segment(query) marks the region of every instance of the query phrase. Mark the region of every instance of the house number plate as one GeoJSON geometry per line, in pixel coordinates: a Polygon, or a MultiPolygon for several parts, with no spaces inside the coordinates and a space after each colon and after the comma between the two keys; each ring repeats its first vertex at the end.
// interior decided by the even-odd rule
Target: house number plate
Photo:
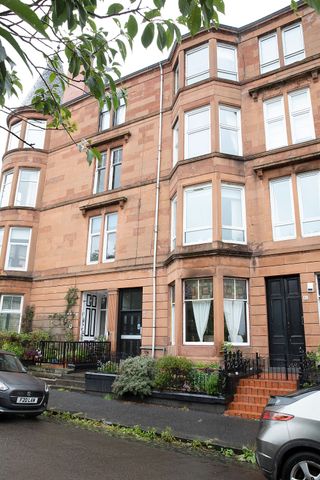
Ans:
{"type": "Polygon", "coordinates": [[[38,400],[38,398],[36,397],[18,397],[17,399],[17,403],[24,404],[36,404],[38,400]]]}

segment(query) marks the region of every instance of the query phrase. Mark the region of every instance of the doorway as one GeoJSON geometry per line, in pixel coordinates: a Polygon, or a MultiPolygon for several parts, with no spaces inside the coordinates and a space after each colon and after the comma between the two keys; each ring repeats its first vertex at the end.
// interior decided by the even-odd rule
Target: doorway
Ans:
{"type": "Polygon", "coordinates": [[[142,288],[129,288],[127,289],[121,289],[119,297],[119,309],[118,348],[118,352],[121,357],[135,356],[140,355],[142,319],[142,288]]]}
{"type": "Polygon", "coordinates": [[[89,341],[96,340],[103,337],[107,339],[108,335],[107,316],[107,291],[98,291],[96,292],[84,292],[83,295],[81,330],[80,337],[82,341],[89,341]]]}

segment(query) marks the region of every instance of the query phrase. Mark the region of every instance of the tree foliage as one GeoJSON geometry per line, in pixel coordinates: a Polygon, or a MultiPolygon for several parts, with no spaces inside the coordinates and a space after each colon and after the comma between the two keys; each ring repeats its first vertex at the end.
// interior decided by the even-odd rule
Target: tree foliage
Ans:
{"type": "MultiPolygon", "coordinates": [[[[91,0],[31,0],[27,3],[20,0],[0,0],[0,107],[4,108],[7,96],[14,95],[18,96],[22,88],[22,83],[9,52],[13,50],[32,72],[36,72],[43,80],[44,87],[37,89],[31,103],[35,110],[51,117],[50,128],[64,128],[73,139],[72,134],[76,127],[72,121],[70,111],[62,102],[63,93],[69,84],[81,91],[87,91],[97,99],[101,108],[106,105],[117,110],[121,96],[125,98],[125,92],[117,87],[117,79],[121,77],[120,62],[125,61],[133,46],[134,41],[140,36],[140,42],[147,49],[154,41],[161,51],[170,48],[175,41],[181,42],[181,27],[185,26],[193,36],[202,28],[218,27],[219,14],[224,13],[224,0],[177,0],[180,14],[177,18],[165,18],[164,7],[169,4],[169,0],[122,0],[118,2],[91,0]],[[43,57],[43,69],[32,60],[34,52],[39,52],[43,57]],[[62,69],[62,65],[66,65],[67,75],[62,69]]],[[[86,152],[90,163],[95,155],[100,158],[99,152],[84,141],[79,147],[86,152]]],[[[307,0],[308,4],[320,12],[320,0],[307,0]]],[[[296,1],[292,0],[292,8],[297,9],[296,1]]]]}

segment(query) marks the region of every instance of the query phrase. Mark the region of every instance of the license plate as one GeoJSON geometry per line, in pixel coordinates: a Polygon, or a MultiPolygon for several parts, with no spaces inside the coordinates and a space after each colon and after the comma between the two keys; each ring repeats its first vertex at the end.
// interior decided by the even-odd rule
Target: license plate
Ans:
{"type": "Polygon", "coordinates": [[[38,398],[36,397],[18,397],[17,399],[17,403],[24,404],[36,404],[38,400],[38,398]]]}

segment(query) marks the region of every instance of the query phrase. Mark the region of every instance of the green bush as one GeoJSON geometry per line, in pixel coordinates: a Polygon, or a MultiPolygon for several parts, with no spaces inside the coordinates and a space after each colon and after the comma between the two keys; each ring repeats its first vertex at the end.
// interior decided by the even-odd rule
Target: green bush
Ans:
{"type": "Polygon", "coordinates": [[[118,397],[121,397],[127,394],[130,394],[142,398],[151,395],[154,386],[155,368],[155,361],[150,357],[140,357],[128,358],[122,363],[119,375],[114,382],[112,388],[113,393],[118,397]]]}
{"type": "Polygon", "coordinates": [[[37,330],[32,332],[26,333],[22,333],[3,331],[0,332],[0,349],[13,352],[21,359],[26,359],[34,357],[38,344],[41,340],[50,340],[50,336],[48,332],[37,330]]]}
{"type": "Polygon", "coordinates": [[[17,343],[11,342],[7,341],[9,342],[4,342],[2,345],[2,349],[5,351],[14,353],[17,357],[22,358],[24,353],[25,349],[20,343],[20,345],[17,343]]]}
{"type": "Polygon", "coordinates": [[[219,375],[218,371],[212,372],[214,371],[206,371],[194,369],[192,373],[192,380],[191,384],[190,389],[193,392],[201,393],[205,393],[209,395],[217,395],[219,392],[219,375]]]}
{"type": "Polygon", "coordinates": [[[120,365],[115,362],[111,361],[108,361],[104,363],[98,361],[98,365],[97,369],[99,372],[116,374],[117,373],[119,372],[120,365]]]}
{"type": "Polygon", "coordinates": [[[193,365],[192,361],[184,357],[164,356],[157,361],[155,383],[156,387],[161,390],[189,390],[192,379],[193,365]]]}

